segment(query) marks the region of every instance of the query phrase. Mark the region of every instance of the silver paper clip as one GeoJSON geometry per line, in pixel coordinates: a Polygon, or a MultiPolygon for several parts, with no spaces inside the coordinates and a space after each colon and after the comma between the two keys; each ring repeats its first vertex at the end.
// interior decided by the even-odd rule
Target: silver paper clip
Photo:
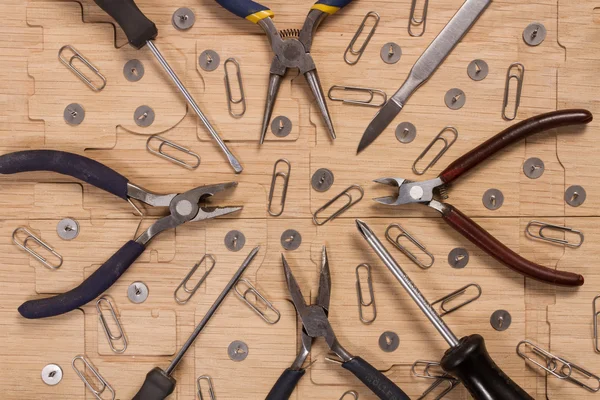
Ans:
{"type": "Polygon", "coordinates": [[[58,253],[49,245],[36,236],[25,227],[19,227],[13,231],[12,238],[14,243],[19,247],[31,255],[46,267],[52,270],[56,270],[63,264],[63,257],[58,253]],[[52,254],[59,262],[52,263],[46,258],[41,255],[28,246],[29,240],[31,240],[52,254]],[[27,235],[20,243],[18,236],[21,231],[27,235]]]}
{"type": "Polygon", "coordinates": [[[269,194],[268,205],[268,212],[271,216],[278,217],[283,213],[285,205],[290,176],[291,169],[291,165],[289,161],[285,159],[278,159],[274,165],[273,172],[269,194]],[[275,186],[278,177],[283,179],[283,186],[281,194],[280,207],[280,211],[273,211],[272,206],[274,196],[275,186]],[[287,171],[277,171],[279,163],[283,163],[287,165],[287,171]]]}
{"type": "Polygon", "coordinates": [[[275,324],[279,321],[281,316],[280,312],[276,309],[272,303],[263,296],[249,280],[245,278],[241,278],[234,287],[235,292],[239,298],[243,301],[258,315],[266,322],[271,325],[275,324]],[[249,294],[253,295],[256,301],[261,300],[267,310],[271,311],[276,316],[272,320],[267,314],[267,313],[261,310],[254,304],[247,299],[249,294]],[[246,285],[247,289],[242,292],[238,288],[241,284],[246,285]]]}
{"type": "Polygon", "coordinates": [[[353,390],[349,390],[342,394],[342,395],[339,400],[346,400],[346,399],[347,396],[351,396],[354,400],[358,400],[359,398],[359,393],[353,390]]]}
{"type": "Polygon", "coordinates": [[[410,36],[415,37],[419,37],[423,35],[425,31],[427,18],[428,4],[429,0],[424,0],[424,4],[420,20],[415,17],[415,13],[418,0],[412,0],[409,18],[408,25],[408,32],[410,36]],[[412,28],[421,26],[421,31],[418,33],[413,32],[412,28]]]}
{"type": "Polygon", "coordinates": [[[171,141],[161,137],[157,135],[154,135],[149,137],[146,143],[146,147],[149,152],[185,168],[192,170],[197,169],[201,162],[200,156],[194,152],[182,146],[171,141]],[[191,164],[181,159],[167,154],[163,149],[165,145],[171,148],[179,151],[185,154],[189,155],[195,159],[195,163],[191,164]],[[151,143],[152,141],[156,141],[161,142],[156,149],[152,148],[151,143]]]}
{"type": "Polygon", "coordinates": [[[225,75],[224,79],[225,83],[227,99],[228,109],[231,116],[235,118],[240,118],[245,114],[246,110],[246,101],[243,87],[243,83],[241,73],[241,68],[239,62],[234,58],[228,58],[224,63],[224,67],[225,75]],[[234,99],[232,93],[231,84],[227,67],[227,63],[234,63],[236,70],[236,75],[238,82],[239,93],[240,95],[239,99],[234,99]],[[233,105],[237,105],[241,104],[242,110],[237,113],[233,111],[233,105]]]}
{"type": "Polygon", "coordinates": [[[517,62],[510,65],[507,71],[505,86],[503,103],[502,112],[502,118],[508,121],[514,120],[517,116],[517,114],[520,103],[524,78],[525,68],[523,64],[517,62]],[[510,84],[513,79],[517,82],[515,102],[514,111],[511,116],[508,116],[506,112],[508,105],[509,100],[510,84]]]}
{"type": "Polygon", "coordinates": [[[598,309],[596,302],[600,299],[600,295],[599,295],[595,297],[594,298],[592,303],[593,309],[593,330],[594,344],[594,348],[597,353],[600,353],[599,339],[598,334],[598,319],[600,312],[598,309]]]}
{"type": "Polygon", "coordinates": [[[412,364],[411,371],[412,375],[419,378],[432,379],[447,379],[454,380],[454,378],[443,370],[440,365],[440,362],[423,360],[417,360],[412,364]]]}
{"type": "Polygon", "coordinates": [[[86,358],[82,355],[77,355],[72,361],[72,367],[88,389],[90,390],[96,399],[101,400],[108,400],[106,399],[115,400],[115,391],[110,385],[99,373],[86,358]],[[99,385],[98,387],[95,387],[89,380],[85,371],[88,370],[94,375],[89,377],[95,377],[99,385]],[[84,365],[85,369],[81,371],[76,365],[76,360],[81,360],[84,365]],[[103,397],[102,398],[102,394],[107,390],[111,393],[111,398],[103,397]]]}
{"type": "Polygon", "coordinates": [[[582,232],[569,227],[557,225],[536,220],[532,220],[527,225],[525,231],[528,236],[534,239],[545,241],[562,245],[573,248],[577,248],[581,246],[584,240],[584,236],[582,232]],[[579,237],[579,242],[570,243],[569,240],[556,238],[544,235],[544,230],[551,230],[571,233],[579,237]],[[536,228],[537,234],[531,231],[532,226],[536,228]]]}
{"type": "Polygon", "coordinates": [[[326,203],[316,211],[314,212],[313,217],[313,221],[316,225],[321,226],[330,221],[336,218],[357,203],[362,199],[364,195],[364,191],[362,187],[358,185],[351,185],[326,203]],[[318,218],[319,214],[328,208],[339,199],[344,197],[348,200],[343,206],[328,217],[320,222],[318,218]],[[358,191],[361,195],[356,199],[354,199],[351,194],[353,190],[358,191]]]}
{"type": "Polygon", "coordinates": [[[58,53],[58,58],[62,64],[68,68],[85,83],[88,87],[94,91],[99,92],[106,86],[107,82],[106,78],[100,73],[98,69],[71,45],[66,45],[61,47],[58,53]],[[91,79],[89,78],[72,64],[74,60],[79,60],[92,72],[101,80],[102,84],[99,86],[94,85],[91,79]],[[66,50],[68,50],[74,54],[69,59],[65,58],[62,53],[66,50]]]}
{"type": "Polygon", "coordinates": [[[333,101],[339,101],[345,104],[351,104],[364,106],[371,107],[380,107],[384,105],[387,101],[387,95],[384,91],[377,89],[368,88],[352,86],[332,85],[328,92],[328,98],[333,101]],[[331,93],[338,90],[348,92],[352,92],[367,93],[369,97],[364,100],[349,99],[345,99],[340,97],[334,97],[331,93]],[[377,103],[373,103],[375,95],[381,96],[381,101],[377,103]]]}
{"type": "Polygon", "coordinates": [[[344,55],[344,59],[347,64],[351,65],[355,65],[360,59],[375,32],[377,27],[380,20],[380,17],[378,13],[373,11],[371,11],[366,14],[361,23],[345,51],[344,55]],[[374,18],[374,23],[365,40],[359,49],[355,51],[354,46],[357,40],[363,31],[369,18],[374,18]],[[354,60],[350,60],[348,57],[348,53],[350,53],[355,56],[356,56],[354,60]]]}
{"type": "Polygon", "coordinates": [[[203,380],[207,381],[209,395],[211,400],[216,400],[216,397],[212,380],[210,376],[206,375],[202,375],[197,378],[197,392],[200,400],[204,400],[203,393],[202,395],[202,390],[201,381],[203,380]]]}
{"type": "Polygon", "coordinates": [[[174,297],[177,303],[182,305],[187,303],[192,297],[196,292],[214,268],[216,263],[215,258],[210,254],[205,254],[192,268],[179,285],[174,292],[174,297]],[[188,288],[187,284],[191,278],[195,273],[200,266],[206,260],[206,271],[203,275],[197,282],[193,288],[188,288]],[[187,296],[188,297],[180,298],[178,295],[178,293],[182,287],[187,296]],[[208,265],[210,260],[210,266],[208,265]]]}
{"type": "Polygon", "coordinates": [[[429,269],[434,263],[435,259],[432,253],[427,250],[424,245],[411,235],[402,227],[398,224],[394,223],[388,226],[385,233],[386,239],[418,266],[423,269],[429,269]],[[422,262],[416,255],[404,246],[399,241],[403,236],[414,245],[429,258],[429,262],[427,263],[422,262]],[[400,233],[394,238],[390,231],[394,229],[398,229],[400,233]]]}
{"type": "Polygon", "coordinates": [[[432,167],[445,153],[450,147],[454,144],[458,137],[458,133],[457,129],[451,126],[447,126],[441,130],[432,141],[417,158],[413,164],[412,167],[413,172],[418,175],[422,175],[426,173],[428,169],[432,167]],[[417,165],[428,153],[438,140],[444,143],[444,146],[439,152],[425,168],[421,171],[417,171],[417,165]],[[448,139],[444,136],[445,132],[452,132],[452,139],[448,139]]]}
{"type": "Polygon", "coordinates": [[[598,392],[600,389],[600,377],[569,361],[555,355],[539,347],[528,340],[522,340],[517,346],[517,354],[522,358],[536,365],[557,378],[570,382],[591,392],[598,392]],[[545,366],[540,361],[529,356],[522,351],[520,347],[530,347],[533,353],[543,360],[545,366]],[[580,375],[584,378],[595,381],[596,385],[593,387],[574,377],[574,373],[580,375]]]}
{"type": "Polygon", "coordinates": [[[440,310],[438,313],[440,317],[444,316],[453,312],[477,300],[481,296],[482,292],[481,287],[477,284],[471,283],[431,303],[432,307],[440,303],[440,310]],[[478,293],[470,297],[461,303],[454,306],[449,309],[445,307],[450,303],[450,302],[466,293],[466,291],[471,287],[475,287],[478,293]]]}
{"type": "Polygon", "coordinates": [[[356,288],[358,300],[359,319],[364,324],[368,325],[374,322],[377,316],[377,310],[374,295],[374,291],[372,279],[371,268],[369,264],[364,263],[357,266],[355,271],[356,277],[356,288]],[[367,276],[367,281],[369,296],[369,301],[365,301],[362,291],[362,287],[360,275],[360,269],[365,268],[367,276]],[[372,309],[372,318],[368,319],[364,317],[363,308],[369,308],[370,306],[372,309]]]}
{"type": "Polygon", "coordinates": [[[97,312],[110,348],[115,353],[120,354],[124,353],[127,348],[128,343],[121,324],[110,299],[106,296],[103,296],[97,300],[96,305],[97,312]],[[102,311],[102,303],[106,304],[111,315],[118,332],[116,335],[112,332],[102,311]],[[120,342],[123,344],[118,347],[115,346],[115,342],[120,342]]]}
{"type": "Polygon", "coordinates": [[[419,400],[423,400],[428,399],[430,395],[434,395],[433,400],[441,400],[447,395],[456,387],[457,387],[460,382],[455,379],[437,379],[423,392],[421,396],[416,399],[419,400]],[[443,390],[439,394],[435,395],[434,390],[441,386],[443,390]],[[447,385],[448,386],[444,389],[442,385],[447,385]]]}

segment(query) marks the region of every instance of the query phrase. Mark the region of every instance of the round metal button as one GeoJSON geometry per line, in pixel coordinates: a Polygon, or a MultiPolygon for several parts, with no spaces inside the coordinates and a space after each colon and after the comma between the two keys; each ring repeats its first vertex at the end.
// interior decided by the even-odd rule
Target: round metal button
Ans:
{"type": "Polygon", "coordinates": [[[212,50],[205,50],[200,54],[199,59],[199,64],[200,68],[206,71],[213,71],[217,69],[220,63],[220,59],[219,54],[212,50]]]}
{"type": "Polygon", "coordinates": [[[183,7],[175,11],[172,17],[172,23],[175,28],[179,30],[188,30],[194,25],[195,21],[195,17],[194,13],[191,9],[183,7]]]}
{"type": "Polygon", "coordinates": [[[480,81],[486,78],[489,72],[489,68],[487,63],[483,60],[477,59],[470,62],[467,68],[467,73],[470,78],[475,81],[480,81]]]}
{"type": "Polygon", "coordinates": [[[143,127],[148,127],[153,123],[155,118],[155,114],[152,108],[146,105],[142,105],[137,108],[134,113],[134,121],[138,126],[143,127]]]}
{"type": "Polygon", "coordinates": [[[415,138],[416,136],[416,128],[413,123],[407,122],[402,122],[396,127],[395,134],[397,140],[402,143],[405,144],[411,143],[415,138]]]}
{"type": "Polygon", "coordinates": [[[241,231],[233,230],[227,233],[224,240],[224,243],[228,250],[235,252],[239,251],[244,247],[246,240],[244,235],[241,231]]]}
{"type": "Polygon", "coordinates": [[[147,286],[142,282],[137,281],[132,283],[128,288],[127,293],[129,300],[136,304],[143,303],[147,298],[149,294],[149,290],[147,286]]]}
{"type": "Polygon", "coordinates": [[[292,128],[292,122],[287,117],[283,116],[278,116],[272,120],[271,126],[271,130],[274,135],[278,137],[284,137],[288,136],[291,132],[292,128]]]}
{"type": "Polygon", "coordinates": [[[500,190],[496,189],[488,189],[484,194],[482,198],[483,205],[490,210],[496,210],[500,208],[503,204],[504,198],[503,194],[500,190]]]}
{"type": "Polygon", "coordinates": [[[448,108],[455,110],[457,110],[463,107],[466,101],[466,96],[464,92],[460,89],[456,88],[451,88],[453,89],[448,90],[444,98],[445,103],[448,108]]]}
{"type": "Polygon", "coordinates": [[[79,226],[77,221],[73,219],[69,218],[65,218],[58,222],[56,230],[58,235],[61,239],[67,240],[71,240],[77,237],[79,232],[79,226]]]}
{"type": "Polygon", "coordinates": [[[392,42],[388,42],[381,48],[380,55],[381,59],[387,64],[395,64],[400,60],[402,53],[401,47],[397,44],[392,42]]]}
{"type": "Polygon", "coordinates": [[[586,193],[585,189],[581,186],[577,185],[573,185],[568,188],[565,192],[564,198],[566,203],[573,207],[577,207],[584,203],[586,199],[586,193]]]}
{"type": "Polygon", "coordinates": [[[144,75],[145,71],[144,67],[141,61],[136,59],[132,59],[125,63],[123,70],[123,74],[126,79],[131,82],[136,82],[142,79],[144,75]]]}
{"type": "Polygon", "coordinates": [[[247,345],[243,341],[235,340],[229,345],[227,350],[229,358],[233,361],[239,362],[244,360],[247,358],[249,349],[247,345]]]}
{"type": "Polygon", "coordinates": [[[544,172],[545,166],[542,160],[533,156],[532,158],[527,159],[523,165],[523,171],[526,176],[531,179],[536,179],[542,176],[544,172]]]}
{"type": "Polygon", "coordinates": [[[390,331],[386,331],[380,335],[379,340],[379,347],[385,352],[392,352],[396,350],[399,346],[399,339],[398,335],[394,332],[390,331]]]}
{"type": "Polygon", "coordinates": [[[332,186],[334,182],[334,175],[330,169],[324,168],[319,168],[313,175],[311,179],[311,184],[313,189],[319,192],[324,192],[328,190],[332,186]]]}
{"type": "Polygon", "coordinates": [[[63,115],[64,119],[67,124],[76,126],[82,123],[85,117],[85,111],[81,105],[77,103],[70,103],[64,110],[63,115]]]}
{"type": "Polygon", "coordinates": [[[510,313],[505,310],[497,310],[491,315],[490,319],[490,323],[493,328],[498,331],[503,331],[509,328],[511,324],[512,319],[510,313]]]}
{"type": "Polygon", "coordinates": [[[536,22],[527,26],[523,32],[523,41],[530,46],[536,46],[542,43],[546,37],[547,32],[545,27],[541,24],[536,22]]]}
{"type": "Polygon", "coordinates": [[[48,364],[42,369],[41,374],[42,381],[46,384],[50,386],[54,386],[61,382],[63,376],[63,372],[59,365],[53,364],[48,364]]]}
{"type": "Polygon", "coordinates": [[[302,238],[300,233],[293,229],[288,229],[282,233],[281,238],[281,243],[282,247],[286,250],[290,250],[290,251],[298,249],[302,242],[302,238]]]}
{"type": "Polygon", "coordinates": [[[459,269],[465,268],[469,261],[469,254],[467,250],[463,248],[455,248],[449,252],[448,258],[448,262],[451,267],[459,269]]]}

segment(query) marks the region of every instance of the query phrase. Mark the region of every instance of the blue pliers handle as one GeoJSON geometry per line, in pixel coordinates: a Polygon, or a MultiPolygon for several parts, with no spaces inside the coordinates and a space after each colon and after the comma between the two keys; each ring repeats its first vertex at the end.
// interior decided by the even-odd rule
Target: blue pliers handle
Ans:
{"type": "MultiPolygon", "coordinates": [[[[274,12],[269,8],[251,0],[216,0],[217,3],[235,15],[249,20],[254,23],[258,23],[262,19],[274,16],[274,12]]],[[[351,0],[318,0],[310,9],[316,9],[328,14],[333,14],[353,1],[351,0]]]]}

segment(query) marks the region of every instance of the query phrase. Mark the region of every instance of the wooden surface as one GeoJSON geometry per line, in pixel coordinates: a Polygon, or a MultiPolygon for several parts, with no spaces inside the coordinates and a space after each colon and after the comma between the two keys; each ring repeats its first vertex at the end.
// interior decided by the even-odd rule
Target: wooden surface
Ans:
{"type": "MultiPolygon", "coordinates": [[[[417,359],[439,360],[447,346],[356,231],[353,218],[365,219],[381,239],[389,223],[397,222],[424,243],[436,259],[431,269],[423,270],[385,243],[431,302],[471,282],[482,286],[481,299],[444,318],[458,336],[481,333],[495,361],[536,399],[595,398],[595,394],[531,368],[515,352],[517,343],[525,338],[599,375],[600,356],[593,351],[592,299],[598,294],[600,171],[597,140],[600,117],[585,128],[552,130],[505,150],[455,184],[448,200],[517,252],[541,264],[583,274],[587,283],[580,289],[555,288],[526,279],[494,261],[449,228],[432,210],[422,206],[387,208],[370,201],[389,192],[371,181],[382,176],[431,179],[457,157],[511,124],[500,117],[506,70],[512,62],[524,63],[526,70],[518,121],[554,109],[580,107],[600,113],[600,2],[596,0],[495,0],[430,81],[416,92],[400,115],[371,147],[356,157],[357,143],[376,110],[327,101],[339,138],[331,142],[304,79],[292,71],[282,85],[273,116],[286,115],[293,123],[292,133],[279,139],[268,130],[266,144],[257,146],[272,52],[260,28],[233,16],[211,0],[137,1],[138,5],[157,24],[160,33],[156,44],[246,169],[235,177],[217,146],[146,48],[137,51],[127,45],[124,35],[92,1],[3,0],[0,33],[0,152],[44,148],[73,151],[103,162],[138,185],[157,192],[182,192],[198,185],[236,180],[241,183],[234,192],[218,197],[219,204],[244,204],[244,211],[221,219],[185,225],[159,235],[135,264],[107,291],[120,317],[129,345],[123,355],[110,352],[94,303],[63,316],[28,322],[15,311],[23,301],[61,292],[78,284],[135,234],[139,221],[129,204],[92,186],[50,173],[7,175],[0,180],[0,251],[3,255],[0,271],[0,353],[5,372],[0,375],[4,399],[93,399],[69,364],[75,355],[85,354],[116,391],[116,399],[131,399],[152,367],[165,367],[254,245],[262,248],[245,275],[282,313],[277,324],[268,325],[232,293],[174,373],[178,383],[173,399],[194,399],[198,375],[211,375],[218,399],[263,399],[281,372],[291,364],[296,355],[298,326],[282,274],[280,255],[283,251],[305,295],[316,296],[321,245],[328,245],[333,285],[330,320],[340,342],[353,354],[362,356],[400,385],[414,399],[432,382],[411,376],[410,367],[417,359]],[[523,230],[532,218],[568,226],[585,232],[584,246],[574,249],[529,240],[523,230]],[[58,48],[72,44],[107,77],[105,90],[94,93],[57,60],[58,48]],[[62,254],[65,263],[56,271],[50,271],[12,243],[11,234],[19,226],[27,227],[62,254]],[[148,135],[157,133],[200,154],[201,167],[191,172],[151,154],[144,148],[148,135]],[[410,167],[425,146],[446,125],[457,127],[459,139],[424,177],[414,176],[410,167]],[[332,197],[354,183],[365,189],[364,199],[339,218],[318,228],[310,215],[332,197]],[[227,113],[223,63],[230,56],[240,61],[247,106],[246,115],[236,120],[227,113]],[[371,264],[378,318],[371,325],[363,325],[358,318],[355,267],[364,262],[371,264]],[[276,218],[269,216],[266,207],[274,162],[283,157],[293,166],[284,214],[276,218]],[[215,256],[216,266],[193,298],[185,305],[176,304],[172,293],[194,264],[208,253],[215,256]],[[521,32],[530,22],[541,22],[549,33],[538,48],[525,45],[521,32]],[[198,19],[192,29],[182,32],[171,26],[172,13],[179,7],[190,7],[198,19]],[[332,188],[323,194],[311,189],[310,178],[318,168],[330,168],[336,177],[332,188]],[[78,220],[81,234],[73,241],[63,241],[56,233],[56,224],[65,216],[78,220]],[[586,203],[574,209],[563,202],[564,189],[578,183],[587,191],[586,203]],[[400,144],[393,135],[396,124],[408,120],[417,126],[417,138],[410,144],[400,144]],[[47,386],[40,380],[41,369],[50,362],[61,366],[65,377],[58,386],[47,386]],[[453,112],[444,105],[444,93],[453,86],[463,89],[467,98],[464,108],[453,112]],[[80,103],[87,113],[81,126],[69,126],[63,120],[63,109],[70,103],[80,103]],[[477,58],[487,61],[490,74],[484,81],[474,82],[466,74],[467,63],[477,58]],[[489,188],[501,189],[506,200],[501,208],[492,212],[482,205],[481,196],[489,188]],[[124,79],[123,64],[134,57],[143,63],[146,75],[136,83],[124,79]],[[219,52],[221,65],[209,73],[198,67],[197,57],[207,48],[219,52]],[[132,304],[126,290],[133,281],[145,282],[151,294],[143,304],[132,304]],[[522,163],[532,156],[544,160],[545,173],[534,181],[523,174],[522,163]],[[462,246],[471,254],[466,269],[452,269],[447,262],[448,252],[462,246]],[[134,124],[133,111],[142,104],[153,108],[157,118],[149,128],[134,124]],[[240,252],[228,252],[223,239],[232,228],[245,233],[246,245],[240,252]],[[284,252],[279,240],[286,229],[295,229],[303,235],[300,249],[284,252]],[[511,312],[512,325],[499,333],[490,326],[490,315],[499,308],[511,312]],[[239,363],[229,360],[226,347],[234,340],[243,340],[249,347],[248,357],[239,363]],[[401,339],[397,351],[385,354],[377,344],[383,331],[395,331],[401,339]]],[[[430,1],[426,33],[420,38],[409,37],[406,28],[411,0],[370,1],[361,0],[326,20],[317,32],[312,51],[325,92],[333,85],[367,86],[394,94],[421,53],[461,5],[463,0],[430,1]],[[342,54],[366,12],[377,11],[382,19],[362,59],[354,67],[344,63],[342,54]],[[394,41],[402,47],[402,59],[394,66],[383,63],[378,53],[385,43],[394,41]]],[[[353,375],[326,360],[328,349],[322,340],[315,342],[309,361],[313,363],[292,398],[337,399],[349,389],[358,391],[361,400],[375,398],[353,375]]],[[[271,0],[278,28],[300,28],[310,4],[271,0]]],[[[152,223],[162,211],[149,209],[139,231],[152,223]]],[[[462,385],[445,398],[469,399],[462,385]]]]}

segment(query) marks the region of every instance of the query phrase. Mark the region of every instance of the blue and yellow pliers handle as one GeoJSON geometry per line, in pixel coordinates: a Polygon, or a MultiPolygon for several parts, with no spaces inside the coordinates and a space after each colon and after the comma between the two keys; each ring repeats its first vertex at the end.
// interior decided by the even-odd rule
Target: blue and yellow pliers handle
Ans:
{"type": "MultiPolygon", "coordinates": [[[[269,8],[251,0],[216,0],[217,3],[232,13],[242,18],[248,19],[250,22],[256,23],[265,18],[274,16],[274,12],[269,8]]],[[[342,8],[352,2],[352,0],[319,0],[310,8],[319,10],[330,15],[335,13],[342,8]]]]}

